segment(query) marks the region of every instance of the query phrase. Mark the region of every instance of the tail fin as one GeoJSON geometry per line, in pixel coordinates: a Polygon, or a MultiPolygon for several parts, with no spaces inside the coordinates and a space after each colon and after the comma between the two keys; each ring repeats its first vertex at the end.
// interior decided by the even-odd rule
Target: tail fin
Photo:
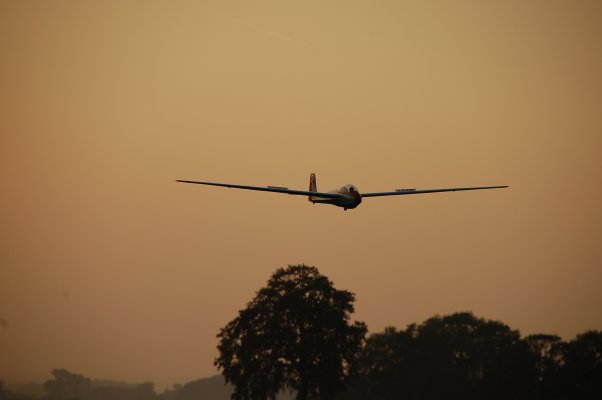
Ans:
{"type": "MultiPolygon", "coordinates": [[[[317,188],[315,172],[310,174],[309,191],[312,192],[317,192],[317,188]]],[[[309,195],[308,200],[313,203],[314,202],[313,197],[314,196],[310,196],[309,195]]]]}
{"type": "Polygon", "coordinates": [[[317,192],[317,188],[316,179],[315,173],[311,173],[310,177],[309,190],[309,191],[313,192],[317,192]]]}

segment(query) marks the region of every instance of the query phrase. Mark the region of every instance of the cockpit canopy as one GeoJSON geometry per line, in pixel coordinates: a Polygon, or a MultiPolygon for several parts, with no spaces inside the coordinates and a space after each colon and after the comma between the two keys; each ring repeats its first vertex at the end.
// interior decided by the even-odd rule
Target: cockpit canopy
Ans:
{"type": "Polygon", "coordinates": [[[347,185],[342,186],[336,191],[339,193],[344,194],[357,193],[358,191],[357,187],[351,184],[347,184],[347,185]]]}

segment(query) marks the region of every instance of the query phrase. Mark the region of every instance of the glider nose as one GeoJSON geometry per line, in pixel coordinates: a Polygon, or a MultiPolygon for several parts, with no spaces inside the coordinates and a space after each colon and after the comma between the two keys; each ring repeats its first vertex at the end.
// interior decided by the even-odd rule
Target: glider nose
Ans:
{"type": "Polygon", "coordinates": [[[362,202],[362,198],[360,192],[356,190],[355,190],[350,193],[354,198],[355,200],[355,207],[356,207],[362,202]]]}

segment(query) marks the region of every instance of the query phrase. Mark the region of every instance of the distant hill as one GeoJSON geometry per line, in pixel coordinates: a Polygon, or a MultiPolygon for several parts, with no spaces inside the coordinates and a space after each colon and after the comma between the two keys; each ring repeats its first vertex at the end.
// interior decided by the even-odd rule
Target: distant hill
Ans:
{"type": "Polygon", "coordinates": [[[46,393],[43,384],[39,383],[27,383],[25,384],[6,384],[4,388],[7,392],[19,394],[19,398],[36,398],[43,397],[46,393]]]}
{"type": "Polygon", "coordinates": [[[219,375],[211,377],[197,380],[189,382],[183,385],[179,390],[171,391],[164,393],[166,400],[193,400],[204,399],[225,400],[229,400],[233,390],[231,385],[226,385],[223,376],[219,375]]]}
{"type": "MultiPolygon", "coordinates": [[[[123,382],[100,380],[91,381],[91,390],[83,396],[84,400],[114,400],[119,399],[136,400],[144,398],[155,398],[159,400],[230,400],[233,390],[233,386],[225,383],[223,376],[217,375],[210,377],[191,381],[177,388],[168,389],[163,393],[154,395],[152,391],[152,384],[131,384],[123,382]]],[[[5,392],[0,393],[0,399],[18,400],[39,399],[46,397],[46,393],[43,384],[31,383],[27,384],[4,385],[5,392]]],[[[295,398],[286,392],[278,396],[277,400],[291,400],[295,398]]]]}
{"type": "MultiPolygon", "coordinates": [[[[163,394],[165,400],[197,400],[201,399],[222,400],[230,400],[230,397],[233,391],[232,385],[226,384],[222,375],[216,375],[212,377],[201,379],[189,382],[182,386],[179,390],[169,391],[163,394]]],[[[292,400],[294,397],[287,393],[284,393],[278,396],[278,400],[292,400]]]]}

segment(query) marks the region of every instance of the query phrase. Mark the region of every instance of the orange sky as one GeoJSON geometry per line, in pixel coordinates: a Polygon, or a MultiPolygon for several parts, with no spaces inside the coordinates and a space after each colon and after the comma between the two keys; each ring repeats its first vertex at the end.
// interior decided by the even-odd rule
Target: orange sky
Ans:
{"type": "Polygon", "coordinates": [[[357,293],[356,318],[366,321],[372,332],[460,310],[471,310],[483,317],[501,320],[524,333],[557,333],[567,340],[586,329],[602,329],[602,161],[602,3],[597,1],[400,2],[396,1],[178,1],[162,2],[1,1],[0,10],[0,298],[0,379],[7,381],[46,380],[57,366],[93,377],[156,382],[159,387],[215,374],[216,334],[248,302],[276,268],[296,263],[315,265],[339,287],[357,293]],[[511,189],[366,199],[356,211],[310,204],[302,197],[176,184],[174,178],[306,188],[310,171],[317,173],[319,190],[353,182],[361,191],[508,184],[511,189]]]}

